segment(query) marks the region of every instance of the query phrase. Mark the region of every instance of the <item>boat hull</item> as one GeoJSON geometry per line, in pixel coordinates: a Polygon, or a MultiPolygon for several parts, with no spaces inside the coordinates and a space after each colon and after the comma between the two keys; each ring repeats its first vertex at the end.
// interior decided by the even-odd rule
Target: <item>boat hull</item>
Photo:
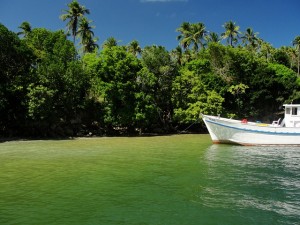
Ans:
{"type": "Polygon", "coordinates": [[[203,115],[203,119],[206,126],[212,139],[213,143],[226,143],[244,145],[300,145],[300,128],[291,128],[275,126],[271,126],[270,124],[253,123],[253,122],[242,123],[242,121],[223,118],[212,116],[203,115]]]}

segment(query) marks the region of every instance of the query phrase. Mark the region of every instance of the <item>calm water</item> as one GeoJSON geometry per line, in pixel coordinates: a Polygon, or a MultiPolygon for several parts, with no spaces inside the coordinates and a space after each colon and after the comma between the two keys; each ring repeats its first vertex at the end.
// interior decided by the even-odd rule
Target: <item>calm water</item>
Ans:
{"type": "Polygon", "coordinates": [[[224,145],[212,145],[208,135],[182,135],[178,136],[136,138],[106,138],[52,141],[5,142],[0,144],[0,225],[93,225],[97,224],[110,225],[181,225],[218,224],[222,225],[273,224],[300,224],[300,147],[247,147],[224,145]]]}

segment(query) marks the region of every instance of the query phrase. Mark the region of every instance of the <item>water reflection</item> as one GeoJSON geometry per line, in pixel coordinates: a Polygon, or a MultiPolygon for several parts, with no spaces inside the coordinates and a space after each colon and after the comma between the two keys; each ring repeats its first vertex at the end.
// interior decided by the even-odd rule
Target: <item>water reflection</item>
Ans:
{"type": "Polygon", "coordinates": [[[298,200],[300,199],[300,149],[296,147],[252,147],[225,145],[211,145],[205,152],[201,163],[205,163],[207,167],[206,174],[206,186],[201,189],[198,200],[207,206],[212,207],[221,207],[226,208],[230,207],[238,209],[250,209],[260,211],[269,211],[275,215],[288,216],[291,221],[300,220],[300,205],[298,200]]]}

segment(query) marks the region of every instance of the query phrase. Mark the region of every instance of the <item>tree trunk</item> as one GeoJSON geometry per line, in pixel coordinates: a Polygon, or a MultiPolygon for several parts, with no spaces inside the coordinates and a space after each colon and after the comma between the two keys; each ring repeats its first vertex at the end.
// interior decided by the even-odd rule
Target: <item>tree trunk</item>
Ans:
{"type": "Polygon", "coordinates": [[[300,72],[299,74],[300,70],[299,72],[300,68],[300,50],[299,48],[298,57],[298,77],[300,76],[300,72]]]}

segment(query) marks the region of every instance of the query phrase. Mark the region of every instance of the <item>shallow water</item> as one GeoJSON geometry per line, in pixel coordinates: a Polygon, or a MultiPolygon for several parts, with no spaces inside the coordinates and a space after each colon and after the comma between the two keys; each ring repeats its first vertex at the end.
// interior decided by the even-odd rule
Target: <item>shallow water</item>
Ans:
{"type": "Polygon", "coordinates": [[[104,138],[52,141],[40,141],[8,142],[0,144],[0,225],[44,225],[48,224],[77,225],[111,224],[156,225],[243,224],[300,224],[300,147],[248,147],[225,145],[212,145],[208,135],[180,135],[176,136],[132,138],[104,138]]]}

